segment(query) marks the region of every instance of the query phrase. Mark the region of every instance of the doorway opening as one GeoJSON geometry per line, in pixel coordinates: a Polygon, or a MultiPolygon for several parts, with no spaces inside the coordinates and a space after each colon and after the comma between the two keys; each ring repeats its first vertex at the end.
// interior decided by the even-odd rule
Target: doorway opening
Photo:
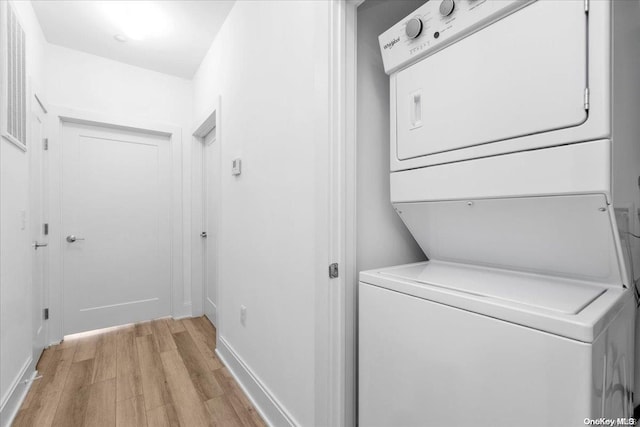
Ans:
{"type": "Polygon", "coordinates": [[[196,240],[193,245],[193,266],[192,275],[194,282],[194,287],[201,286],[202,298],[202,313],[218,328],[219,291],[218,293],[219,279],[218,250],[219,232],[220,169],[221,147],[219,136],[219,108],[216,108],[200,125],[192,134],[197,142],[194,152],[193,171],[194,194],[193,219],[193,235],[196,240]]]}
{"type": "Polygon", "coordinates": [[[45,152],[48,148],[48,142],[45,124],[47,110],[34,91],[31,101],[30,129],[33,146],[28,149],[29,161],[29,168],[30,216],[32,276],[32,297],[33,311],[32,315],[33,343],[33,359],[36,360],[48,344],[48,281],[48,216],[48,205],[47,201],[48,187],[48,159],[45,152]]]}

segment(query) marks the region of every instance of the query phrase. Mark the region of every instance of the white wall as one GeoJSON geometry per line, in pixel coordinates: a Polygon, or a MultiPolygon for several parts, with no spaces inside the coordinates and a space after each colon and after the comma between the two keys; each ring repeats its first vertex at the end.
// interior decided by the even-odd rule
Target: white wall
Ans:
{"type": "MultiPolygon", "coordinates": [[[[182,129],[183,146],[181,151],[183,170],[182,198],[183,202],[183,230],[191,230],[190,187],[190,126],[192,122],[192,81],[156,72],[78,51],[55,45],[47,45],[47,68],[46,83],[48,91],[48,101],[51,105],[89,112],[116,119],[132,119],[176,126],[182,129]]],[[[191,316],[191,294],[190,261],[191,233],[181,231],[184,237],[180,245],[176,246],[177,250],[183,253],[183,264],[182,281],[173,284],[180,287],[179,301],[174,301],[173,314],[178,317],[191,316]]]]}
{"type": "Polygon", "coordinates": [[[368,0],[358,8],[357,27],[357,267],[359,271],[425,260],[425,256],[390,204],[389,164],[389,78],[384,71],[378,43],[378,36],[424,3],[424,0],[400,1],[402,0],[368,0]]]}
{"type": "Polygon", "coordinates": [[[48,102],[54,105],[95,112],[118,117],[132,117],[149,121],[172,124],[185,127],[191,123],[191,81],[141,68],[56,45],[47,45],[47,67],[46,82],[48,93],[48,102]]]}
{"type": "Polygon", "coordinates": [[[323,393],[317,393],[316,348],[316,286],[327,286],[327,219],[328,207],[316,205],[325,190],[323,180],[329,171],[317,167],[319,160],[327,157],[326,139],[319,130],[327,121],[328,113],[323,109],[328,90],[328,2],[282,1],[240,1],[235,5],[194,78],[194,117],[205,118],[213,109],[219,94],[221,98],[221,170],[219,264],[219,339],[227,344],[294,422],[302,426],[317,425],[323,410],[315,401],[323,393]],[[231,162],[234,157],[242,157],[243,173],[238,177],[231,176],[231,162]],[[248,307],[246,327],[240,324],[240,305],[248,307]]]}
{"type": "MultiPolygon", "coordinates": [[[[15,397],[24,391],[24,385],[18,383],[32,361],[32,348],[31,255],[29,227],[29,219],[25,217],[23,229],[22,215],[27,213],[29,202],[28,182],[29,176],[27,154],[3,138],[0,138],[0,410],[0,425],[4,425],[14,410],[15,397]]],[[[44,39],[30,2],[14,2],[15,9],[26,33],[27,63],[27,74],[31,84],[42,89],[44,39]]],[[[28,145],[37,143],[28,135],[28,145]]]]}

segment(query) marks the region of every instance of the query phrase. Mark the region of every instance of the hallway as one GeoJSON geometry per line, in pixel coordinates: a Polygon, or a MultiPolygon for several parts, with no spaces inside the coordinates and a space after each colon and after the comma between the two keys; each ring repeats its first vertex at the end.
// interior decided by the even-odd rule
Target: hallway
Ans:
{"type": "Polygon", "coordinates": [[[66,339],[63,343],[49,348],[43,353],[37,368],[42,377],[34,383],[15,420],[14,426],[230,426],[264,426],[265,424],[228,371],[215,354],[216,330],[206,317],[180,319],[163,319],[108,329],[92,335],[84,334],[66,339]]]}

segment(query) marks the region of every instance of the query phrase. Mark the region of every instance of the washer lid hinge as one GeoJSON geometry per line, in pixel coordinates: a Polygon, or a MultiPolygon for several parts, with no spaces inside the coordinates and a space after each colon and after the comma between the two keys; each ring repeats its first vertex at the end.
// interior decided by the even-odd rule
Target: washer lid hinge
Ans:
{"type": "Polygon", "coordinates": [[[589,87],[585,88],[584,97],[584,108],[585,110],[589,110],[590,106],[590,98],[589,87]]]}

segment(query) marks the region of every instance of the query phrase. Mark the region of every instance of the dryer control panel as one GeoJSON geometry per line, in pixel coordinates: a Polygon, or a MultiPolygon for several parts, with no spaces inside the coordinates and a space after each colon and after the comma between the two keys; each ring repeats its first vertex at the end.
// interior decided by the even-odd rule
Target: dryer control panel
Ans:
{"type": "Polygon", "coordinates": [[[390,74],[407,65],[419,59],[430,55],[464,37],[529,4],[536,0],[430,0],[410,15],[378,37],[384,65],[385,73],[390,74]]]}

